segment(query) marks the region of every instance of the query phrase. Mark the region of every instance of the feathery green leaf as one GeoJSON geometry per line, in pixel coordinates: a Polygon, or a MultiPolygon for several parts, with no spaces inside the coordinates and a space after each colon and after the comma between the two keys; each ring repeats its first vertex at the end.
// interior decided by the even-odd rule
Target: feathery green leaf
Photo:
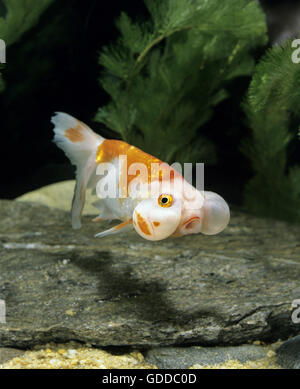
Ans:
{"type": "Polygon", "coordinates": [[[250,86],[244,107],[252,133],[250,139],[243,144],[242,149],[245,155],[251,160],[254,176],[248,184],[245,193],[245,206],[253,212],[259,215],[272,217],[295,221],[300,221],[300,167],[294,167],[287,172],[287,146],[294,137],[293,133],[290,128],[292,115],[300,123],[300,90],[299,86],[300,76],[300,66],[292,62],[292,42],[288,41],[283,47],[276,46],[269,50],[257,66],[253,79],[250,86]]]}
{"type": "Polygon", "coordinates": [[[231,80],[242,75],[248,75],[253,72],[254,62],[251,52],[255,48],[266,43],[266,25],[264,15],[257,2],[252,0],[230,0],[223,2],[216,0],[144,0],[151,18],[146,21],[133,22],[127,15],[122,14],[117,23],[120,34],[118,41],[113,45],[104,48],[100,56],[100,64],[104,67],[100,80],[101,85],[111,97],[110,103],[98,112],[95,119],[121,135],[123,139],[168,162],[192,162],[200,160],[206,162],[215,161],[216,157],[212,144],[201,134],[201,128],[213,115],[214,107],[228,96],[227,87],[231,80]]]}

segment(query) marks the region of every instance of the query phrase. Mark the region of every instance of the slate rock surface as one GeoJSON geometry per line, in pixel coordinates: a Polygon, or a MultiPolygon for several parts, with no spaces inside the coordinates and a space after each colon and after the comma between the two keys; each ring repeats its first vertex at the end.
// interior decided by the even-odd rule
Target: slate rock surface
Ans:
{"type": "Polygon", "coordinates": [[[201,366],[212,365],[217,365],[225,362],[231,360],[239,361],[243,363],[250,361],[254,361],[266,358],[266,353],[262,347],[253,345],[243,345],[241,346],[213,347],[200,347],[196,346],[184,347],[169,347],[155,348],[148,351],[145,358],[147,362],[156,366],[161,369],[187,369],[196,364],[201,366]]]}
{"type": "Polygon", "coordinates": [[[300,336],[295,336],[297,337],[292,338],[285,342],[278,348],[277,353],[277,361],[282,367],[290,369],[300,369],[300,336]]]}
{"type": "Polygon", "coordinates": [[[132,346],[145,348],[157,346],[190,344],[207,345],[237,345],[253,340],[274,340],[295,335],[300,332],[299,324],[293,324],[291,317],[291,302],[300,297],[300,237],[299,228],[285,223],[261,219],[233,211],[230,226],[218,236],[196,235],[169,239],[159,242],[148,242],[137,235],[134,231],[100,239],[93,238],[94,234],[108,227],[109,223],[92,223],[87,215],[83,221],[83,229],[75,231],[71,229],[69,213],[37,204],[1,200],[0,205],[0,297],[6,301],[6,324],[0,324],[0,346],[23,348],[51,341],[62,342],[77,340],[99,346],[132,346]]]}

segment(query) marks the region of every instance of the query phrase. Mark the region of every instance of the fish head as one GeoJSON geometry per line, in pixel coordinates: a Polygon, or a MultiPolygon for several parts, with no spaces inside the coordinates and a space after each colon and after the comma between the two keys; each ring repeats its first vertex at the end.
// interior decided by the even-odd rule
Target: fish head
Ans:
{"type": "Polygon", "coordinates": [[[179,225],[181,218],[181,199],[174,197],[174,195],[169,193],[162,193],[156,198],[151,198],[141,201],[135,208],[133,214],[133,225],[137,233],[145,239],[153,241],[165,239],[173,234],[179,225]]]}
{"type": "Polygon", "coordinates": [[[217,234],[226,228],[229,222],[230,216],[229,208],[225,200],[219,195],[213,192],[203,191],[198,190],[188,183],[184,183],[183,188],[180,181],[174,183],[172,188],[166,186],[158,193],[150,198],[140,201],[133,211],[133,224],[136,231],[139,235],[148,240],[161,240],[171,236],[179,237],[184,235],[201,233],[207,235],[212,235],[217,234]]]}

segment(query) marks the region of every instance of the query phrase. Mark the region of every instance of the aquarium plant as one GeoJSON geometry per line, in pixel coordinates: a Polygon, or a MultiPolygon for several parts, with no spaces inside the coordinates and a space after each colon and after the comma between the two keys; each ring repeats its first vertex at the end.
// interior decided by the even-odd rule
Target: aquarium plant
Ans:
{"type": "MultiPolygon", "coordinates": [[[[48,7],[53,0],[21,0],[0,0],[0,37],[5,43],[8,46],[18,41],[23,34],[35,25],[43,11],[48,7]]],[[[4,85],[2,77],[0,72],[0,91],[4,89],[4,85]]],[[[2,64],[0,69],[4,69],[2,64]]]]}
{"type": "Polygon", "coordinates": [[[245,155],[250,159],[254,175],[247,185],[245,193],[245,207],[252,212],[259,215],[294,221],[300,221],[300,166],[293,166],[288,169],[290,155],[293,148],[292,143],[296,139],[300,121],[300,64],[293,62],[292,55],[295,50],[292,46],[292,42],[288,41],[281,47],[277,45],[270,49],[257,65],[244,105],[249,127],[251,128],[251,137],[244,142],[242,149],[245,155]]]}
{"type": "Polygon", "coordinates": [[[118,41],[102,49],[100,57],[102,68],[100,83],[110,97],[110,102],[98,111],[95,119],[120,135],[123,140],[135,145],[167,162],[191,162],[195,161],[212,162],[216,158],[214,145],[201,132],[202,127],[212,117],[215,107],[228,96],[228,86],[232,80],[240,76],[252,74],[255,64],[252,53],[255,48],[267,44],[265,17],[257,1],[248,0],[230,0],[226,1],[212,0],[144,0],[149,16],[146,20],[133,21],[123,12],[116,23],[120,33],[118,41]]]}

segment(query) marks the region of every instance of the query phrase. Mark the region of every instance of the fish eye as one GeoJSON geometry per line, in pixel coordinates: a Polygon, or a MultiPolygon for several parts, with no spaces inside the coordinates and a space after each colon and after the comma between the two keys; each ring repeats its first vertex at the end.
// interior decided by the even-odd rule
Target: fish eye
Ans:
{"type": "Polygon", "coordinates": [[[169,194],[163,194],[159,196],[158,201],[159,206],[164,207],[168,207],[172,205],[173,201],[173,196],[169,194]]]}

